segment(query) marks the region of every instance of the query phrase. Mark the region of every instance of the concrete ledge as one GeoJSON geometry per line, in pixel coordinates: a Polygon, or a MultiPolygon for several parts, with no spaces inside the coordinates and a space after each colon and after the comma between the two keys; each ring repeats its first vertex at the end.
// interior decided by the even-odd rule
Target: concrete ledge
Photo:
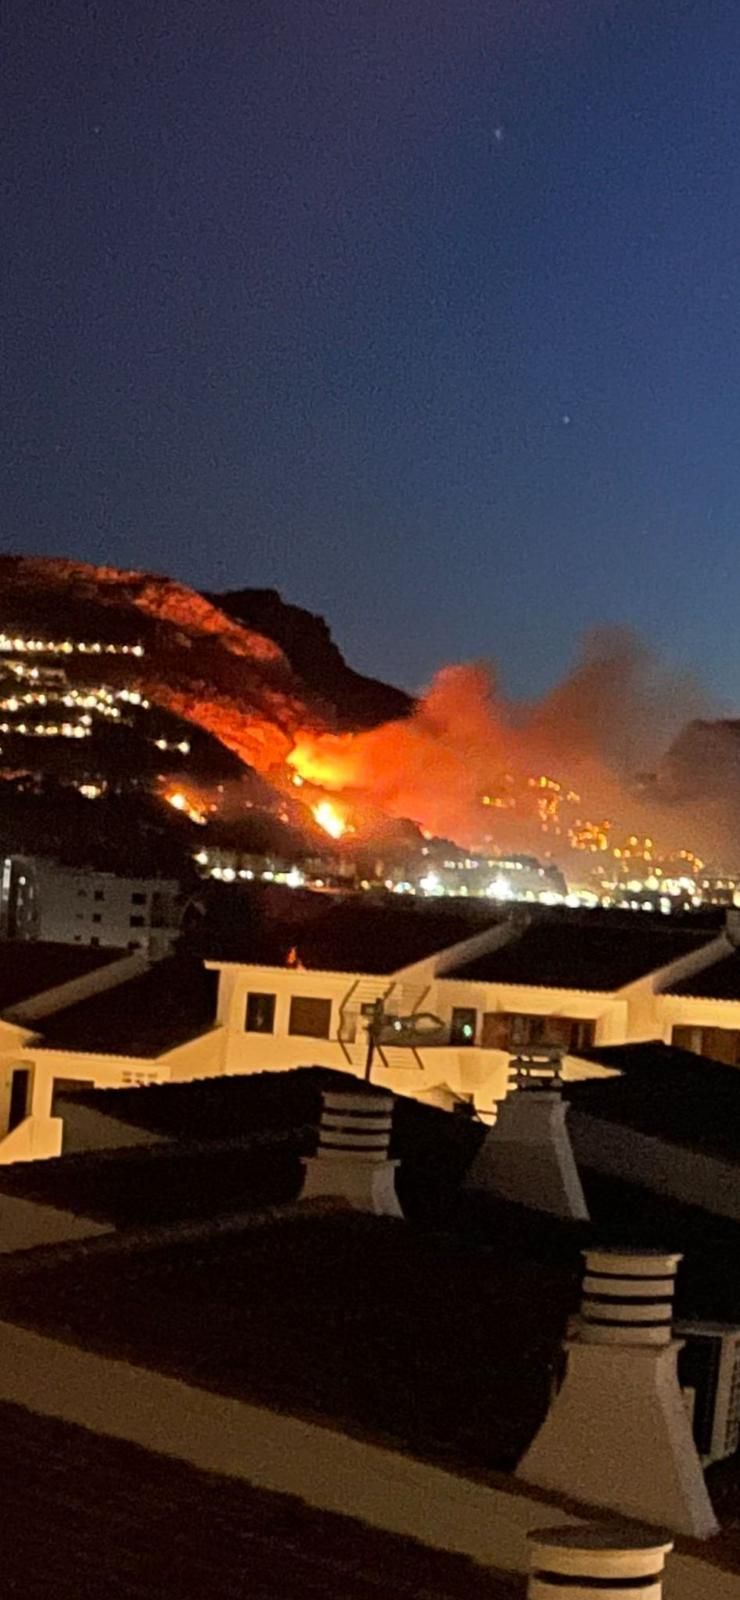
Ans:
{"type": "MultiPolygon", "coordinates": [[[[0,1323],[0,1399],[189,1462],[196,1466],[273,1491],[296,1495],[316,1508],[354,1517],[375,1527],[470,1557],[480,1564],[514,1572],[526,1572],[528,1564],[527,1534],[544,1525],[565,1525],[577,1519],[542,1500],[475,1481],[320,1426],[204,1390],[148,1370],[88,1352],[7,1323],[0,1323]]],[[[671,1568],[671,1600],[738,1600],[738,1576],[693,1556],[674,1555],[671,1568]]]]}

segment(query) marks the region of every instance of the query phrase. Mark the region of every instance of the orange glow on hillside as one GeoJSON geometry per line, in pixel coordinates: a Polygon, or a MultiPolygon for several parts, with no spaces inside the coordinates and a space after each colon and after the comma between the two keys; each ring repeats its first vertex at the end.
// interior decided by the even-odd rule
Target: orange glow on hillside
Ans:
{"type": "Polygon", "coordinates": [[[333,838],[337,840],[343,837],[348,830],[347,822],[336,807],[327,799],[316,804],[312,809],[312,813],[315,820],[322,829],[333,838]]]}
{"type": "Polygon", "coordinates": [[[206,814],[200,805],[181,790],[168,790],[164,796],[168,804],[178,811],[188,816],[191,821],[200,825],[205,825],[207,821],[206,814]]]}

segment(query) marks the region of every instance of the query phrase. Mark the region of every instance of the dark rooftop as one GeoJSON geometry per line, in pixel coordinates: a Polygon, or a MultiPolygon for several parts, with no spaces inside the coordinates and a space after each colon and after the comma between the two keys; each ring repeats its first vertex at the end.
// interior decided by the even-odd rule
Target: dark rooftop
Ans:
{"type": "MultiPolygon", "coordinates": [[[[301,1183],[300,1155],[314,1149],[323,1087],[356,1089],[356,1078],[320,1069],[303,1069],[283,1074],[265,1073],[121,1090],[67,1090],[56,1099],[54,1108],[64,1121],[64,1155],[59,1159],[0,1166],[0,1191],[126,1228],[206,1218],[294,1200],[301,1183]],[[111,1126],[111,1147],[91,1150],[75,1143],[76,1113],[82,1109],[81,1135],[85,1137],[84,1113],[100,1112],[111,1126]],[[153,1144],[127,1143],[127,1129],[135,1141],[142,1132],[156,1136],[153,1144]]],[[[481,1136],[480,1127],[409,1099],[398,1101],[394,1121],[394,1146],[406,1163],[401,1185],[409,1214],[435,1216],[471,1159],[481,1136]]]]}
{"type": "MultiPolygon", "coordinates": [[[[405,1179],[406,1224],[330,1208],[259,1212],[238,1231],[198,1237],[105,1238],[88,1244],[0,1259],[0,1317],[172,1375],[199,1386],[361,1433],[457,1469],[508,1471],[543,1416],[567,1317],[578,1301],[583,1243],[644,1244],[687,1251],[677,1288],[677,1314],[740,1321],[740,1286],[726,1265],[737,1255],[738,1226],[589,1173],[584,1175],[595,1226],[577,1226],[459,1191],[459,1176],[483,1130],[450,1115],[400,1100],[396,1110],[401,1190],[405,1179]]],[[[160,1499],[165,1539],[178,1469],[151,1494],[142,1491],[149,1465],[128,1475],[142,1503],[160,1499]]],[[[286,1119],[320,1083],[319,1074],[282,1074],[275,1082],[291,1096],[286,1119]]],[[[446,1596],[436,1566],[419,1576],[409,1555],[408,1595],[446,1596]]],[[[23,1169],[33,1183],[79,1164],[64,1159],[23,1169]]],[[[320,1591],[341,1600],[366,1594],[344,1571],[338,1587],[320,1591]]],[[[245,1190],[261,1156],[245,1143],[239,1154],[245,1190]]],[[[135,1550],[147,1544],[149,1521],[129,1525],[135,1550]]],[[[105,1493],[127,1522],[132,1506],[114,1487],[105,1493]]],[[[166,1150],[135,1153],[150,1169],[170,1159],[166,1150]]],[[[29,1571],[45,1571],[46,1546],[28,1555],[29,1571]]],[[[127,1095],[154,1104],[172,1091],[163,1088],[127,1095]]],[[[201,1191],[212,1178],[195,1164],[191,1172],[193,1191],[201,1191]]],[[[26,1444],[18,1442],[19,1483],[27,1482],[26,1444]]],[[[101,1482],[107,1483],[106,1441],[101,1441],[101,1482]]],[[[460,1593],[478,1598],[478,1573],[460,1593]]],[[[210,1593],[220,1596],[221,1552],[210,1593]]],[[[384,1563],[400,1596],[405,1580],[384,1563]]],[[[274,1147],[267,1160],[286,1176],[274,1147]]],[[[248,1592],[273,1600],[255,1581],[248,1592]]],[[[188,1596],[189,1575],[173,1593],[188,1596]]],[[[296,1147],[288,1147],[293,1174],[297,1168],[296,1147]]],[[[111,1560],[119,1560],[114,1529],[111,1560]]],[[[87,1510],[78,1531],[84,1544],[87,1510]]],[[[140,1178],[130,1167],[134,1195],[140,1178]]],[[[253,1526],[245,1499],[245,1527],[253,1526]]],[[[730,1509],[736,1478],[727,1490],[730,1509]]],[[[313,1526],[314,1512],[300,1509],[313,1526]]]]}
{"type": "Polygon", "coordinates": [[[477,1241],[341,1209],[306,1211],[274,1214],[269,1223],[153,1247],[121,1250],[117,1240],[77,1251],[37,1252],[0,1263],[0,1314],[3,1318],[234,1397],[350,1428],[436,1459],[509,1470],[542,1419],[566,1318],[577,1302],[580,1264],[577,1248],[564,1259],[530,1259],[503,1239],[477,1241]]]}
{"type": "Polygon", "coordinates": [[[205,1032],[214,1025],[216,998],[216,977],[197,960],[175,955],[157,963],[138,976],[104,993],[94,995],[38,1021],[44,1047],[154,1058],[205,1032]]]}
{"type": "Polygon", "coordinates": [[[660,1139],[732,1161],[740,1161],[740,1073],[734,1068],[657,1041],[637,1044],[598,1047],[579,1053],[583,1059],[620,1070],[621,1077],[590,1079],[566,1084],[564,1092],[574,1109],[625,1126],[660,1139]]]}
{"type": "MultiPolygon", "coordinates": [[[[0,1012],[4,1012],[44,993],[125,958],[128,953],[124,950],[96,948],[41,941],[19,941],[0,941],[0,1012]]],[[[110,990],[105,998],[108,1003],[110,990]]]]}
{"type": "Polygon", "coordinates": [[[210,959],[282,966],[292,951],[302,967],[318,970],[389,974],[472,937],[501,920],[489,906],[473,904],[444,908],[414,901],[400,904],[398,899],[379,902],[366,895],[341,899],[312,895],[305,899],[302,915],[273,922],[266,917],[261,928],[225,930],[209,951],[210,959]]]}
{"type": "Polygon", "coordinates": [[[710,928],[671,923],[666,917],[657,922],[634,915],[569,913],[543,916],[538,915],[506,944],[459,965],[445,976],[487,983],[519,984],[584,991],[612,992],[709,944],[714,935],[710,928]]]}
{"type": "Polygon", "coordinates": [[[671,983],[665,992],[681,995],[730,1001],[740,1001],[740,951],[734,951],[696,974],[671,983]]]}
{"type": "Polygon", "coordinates": [[[148,1132],[168,1140],[205,1142],[244,1139],[269,1130],[283,1130],[319,1120],[321,1088],[326,1081],[338,1087],[357,1084],[355,1079],[310,1068],[287,1072],[223,1075],[186,1082],[152,1084],[133,1088],[69,1088],[55,1099],[55,1109],[63,1117],[67,1108],[73,1117],[76,1107],[97,1111],[123,1125],[148,1132]]]}
{"type": "Polygon", "coordinates": [[[84,1596],[130,1600],[254,1600],[373,1600],[390,1593],[402,1600],[513,1600],[523,1594],[523,1579],[485,1570],[471,1561],[306,1505],[296,1497],[268,1492],[237,1480],[202,1471],[184,1462],[16,1406],[0,1405],[0,1468],[3,1484],[3,1591],[27,1600],[80,1600],[84,1596]]]}

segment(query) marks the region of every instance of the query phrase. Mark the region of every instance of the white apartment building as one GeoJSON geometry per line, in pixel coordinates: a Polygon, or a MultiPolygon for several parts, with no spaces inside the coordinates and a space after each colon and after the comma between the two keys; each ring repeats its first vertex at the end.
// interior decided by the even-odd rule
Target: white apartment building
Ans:
{"type": "Polygon", "coordinates": [[[9,856],[3,859],[0,875],[0,936],[139,952],[157,960],[171,951],[179,930],[180,898],[179,884],[172,880],[121,877],[110,873],[70,868],[39,857],[9,856]]]}
{"type": "MultiPolygon", "coordinates": [[[[441,1038],[414,1048],[393,1043],[392,1024],[376,1052],[371,1075],[380,1086],[449,1108],[464,1099],[486,1118],[506,1093],[510,1058],[518,1049],[554,1045],[563,1048],[565,1077],[597,1076],[604,1070],[586,1059],[592,1046],[661,1038],[671,1043],[672,1029],[698,1010],[703,1017],[706,1003],[669,992],[671,985],[702,986],[692,975],[724,959],[740,974],[740,959],[726,934],[672,924],[644,927],[634,918],[507,919],[450,945],[435,945],[435,918],[389,922],[386,939],[371,940],[372,919],[368,917],[364,970],[354,970],[352,918],[363,913],[337,907],[333,920],[327,919],[325,934],[291,950],[287,966],[259,966],[230,961],[208,963],[219,972],[218,1022],[224,1032],[224,1070],[230,1073],[318,1065],[363,1075],[367,1052],[367,1022],[374,1004],[380,999],[389,1018],[428,1013],[442,1022],[441,1038]],[[403,960],[405,934],[427,936],[428,952],[413,961],[403,960]]],[[[675,1042],[688,1047],[684,1033],[675,1042]]]]}
{"type": "Polygon", "coordinates": [[[472,932],[470,922],[437,911],[371,910],[342,901],[323,904],[320,915],[304,925],[278,960],[259,964],[231,957],[204,964],[218,975],[216,1010],[191,1016],[188,990],[175,999],[172,985],[181,959],[138,968],[107,995],[60,1006],[8,1018],[0,1048],[0,1069],[27,1073],[26,1117],[18,1127],[0,1126],[0,1162],[60,1153],[63,1128],[54,1110],[56,1089],[74,1084],[114,1087],[319,1066],[364,1076],[371,1008],[381,999],[386,1018],[431,1015],[441,1021],[439,1036],[411,1047],[395,1042],[391,1024],[375,1051],[371,1077],[379,1086],[448,1109],[463,1100],[488,1121],[507,1090],[510,1057],[520,1049],[552,1044],[564,1049],[564,1076],[571,1079],[605,1076],[618,1069],[589,1058],[591,1048],[657,1040],[740,1065],[740,954],[732,927],[718,931],[664,920],[658,925],[634,916],[569,915],[498,920],[472,932]],[[166,1011],[173,1017],[170,1033],[160,1025],[166,1011]]]}

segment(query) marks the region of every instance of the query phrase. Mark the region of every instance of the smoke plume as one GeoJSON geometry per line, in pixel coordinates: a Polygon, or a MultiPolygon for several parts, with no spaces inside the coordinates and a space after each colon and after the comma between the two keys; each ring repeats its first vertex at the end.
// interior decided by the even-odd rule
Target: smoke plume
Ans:
{"type": "Polygon", "coordinates": [[[391,816],[411,818],[431,833],[456,840],[472,848],[529,849],[563,858],[571,852],[579,825],[608,823],[610,845],[631,834],[651,838],[664,853],[686,848],[712,858],[729,850],[740,808],[740,781],[733,796],[697,788],[695,772],[683,771],[681,759],[666,762],[666,755],[681,730],[709,711],[705,697],[689,677],[669,671],[631,632],[609,629],[588,635],[574,671],[537,703],[510,703],[498,690],[492,668],[482,664],[448,667],[439,673],[411,717],[358,735],[302,735],[289,759],[302,776],[334,792],[353,791],[391,816]]]}

